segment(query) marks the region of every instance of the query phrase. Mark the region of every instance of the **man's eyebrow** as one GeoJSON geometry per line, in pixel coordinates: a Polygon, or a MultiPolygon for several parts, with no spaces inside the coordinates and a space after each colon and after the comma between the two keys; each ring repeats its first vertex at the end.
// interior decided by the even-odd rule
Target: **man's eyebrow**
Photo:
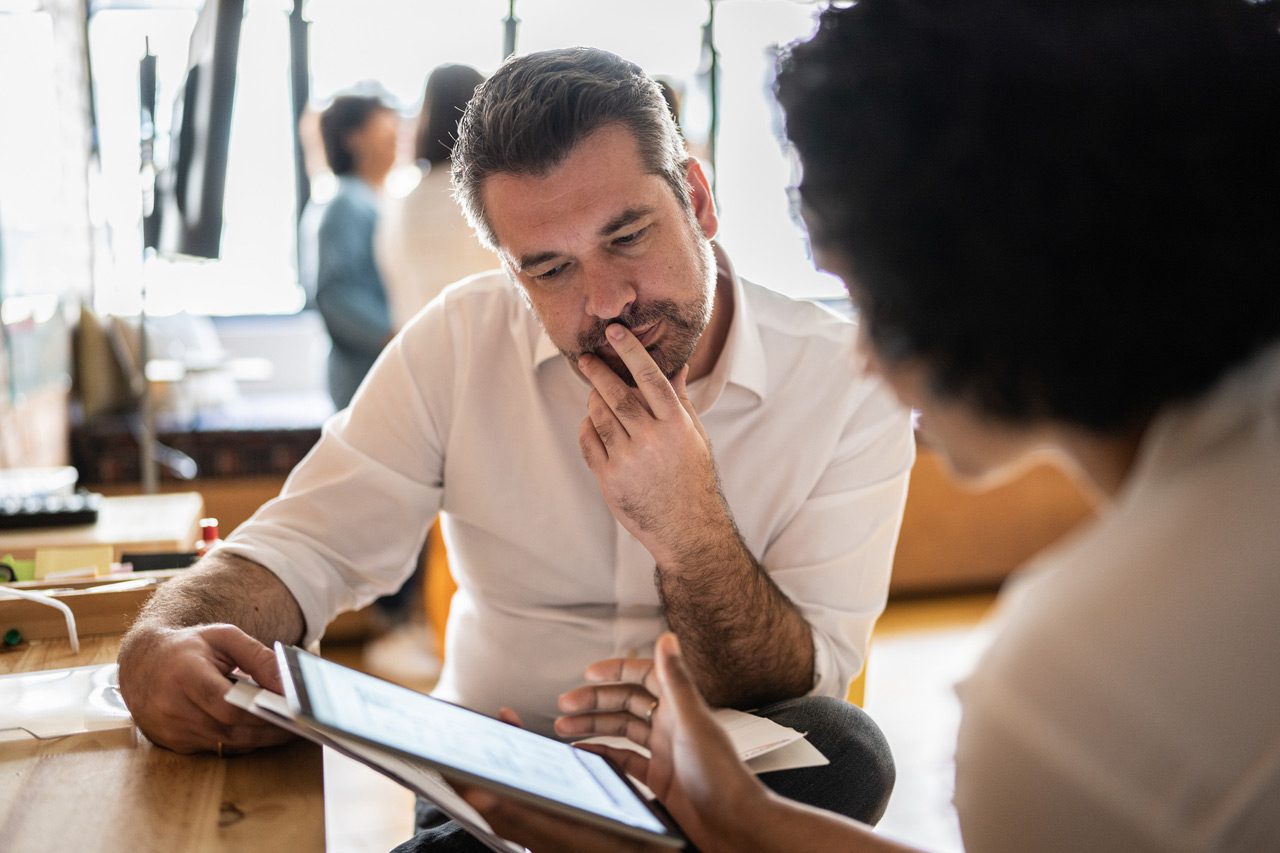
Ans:
{"type": "MultiPolygon", "coordinates": [[[[619,230],[653,213],[654,209],[651,205],[627,209],[615,216],[599,229],[598,236],[607,237],[619,230]]],[[[543,251],[520,257],[516,261],[519,273],[528,269],[561,257],[563,253],[554,251],[543,251]]]]}
{"type": "Polygon", "coordinates": [[[616,216],[599,229],[598,236],[606,237],[640,219],[653,213],[654,208],[649,206],[634,208],[629,208],[616,216]]]}
{"type": "Polygon", "coordinates": [[[518,271],[522,272],[532,267],[548,262],[561,256],[561,253],[550,251],[542,251],[534,254],[523,256],[517,260],[518,271]]]}

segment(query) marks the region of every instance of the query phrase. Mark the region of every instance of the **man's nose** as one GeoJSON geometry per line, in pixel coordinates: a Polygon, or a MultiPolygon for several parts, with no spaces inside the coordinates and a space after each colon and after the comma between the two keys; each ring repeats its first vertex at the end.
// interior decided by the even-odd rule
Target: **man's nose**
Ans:
{"type": "Polygon", "coordinates": [[[607,269],[589,277],[586,285],[585,308],[588,315],[604,320],[608,320],[622,315],[635,300],[636,292],[632,284],[626,279],[607,269]]]}

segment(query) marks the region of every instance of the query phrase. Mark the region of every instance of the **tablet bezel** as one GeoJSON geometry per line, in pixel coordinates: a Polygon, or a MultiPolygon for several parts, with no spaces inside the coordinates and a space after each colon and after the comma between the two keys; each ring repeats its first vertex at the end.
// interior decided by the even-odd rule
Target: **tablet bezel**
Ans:
{"type": "MultiPolygon", "coordinates": [[[[666,833],[659,833],[625,823],[585,809],[492,779],[474,774],[423,755],[320,721],[315,715],[299,659],[304,655],[320,660],[325,665],[351,669],[311,654],[304,649],[275,642],[275,651],[288,704],[301,719],[316,729],[360,741],[427,764],[451,781],[467,783],[499,793],[544,809],[626,837],[679,849],[686,845],[684,837],[666,814],[654,808],[638,791],[627,776],[606,759],[603,764],[618,777],[639,803],[666,829],[666,833]]],[[[402,688],[426,701],[450,704],[441,699],[402,688]]],[[[461,709],[482,719],[497,722],[494,718],[469,709],[461,709]]],[[[367,678],[377,677],[352,670],[367,678]]],[[[535,732],[529,732],[534,736],[546,737],[535,732]]]]}

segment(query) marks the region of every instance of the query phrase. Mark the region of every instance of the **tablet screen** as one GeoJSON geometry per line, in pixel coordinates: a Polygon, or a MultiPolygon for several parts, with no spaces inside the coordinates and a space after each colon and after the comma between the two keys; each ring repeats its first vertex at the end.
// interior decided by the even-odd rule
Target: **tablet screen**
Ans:
{"type": "Polygon", "coordinates": [[[525,792],[655,834],[669,835],[669,830],[602,757],[325,660],[305,652],[288,649],[305,690],[304,714],[319,724],[340,731],[512,789],[525,792]]]}

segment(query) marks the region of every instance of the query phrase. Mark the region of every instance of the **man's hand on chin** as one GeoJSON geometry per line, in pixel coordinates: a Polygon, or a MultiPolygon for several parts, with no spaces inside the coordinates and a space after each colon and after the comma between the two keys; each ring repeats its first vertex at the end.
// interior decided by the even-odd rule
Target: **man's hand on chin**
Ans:
{"type": "Polygon", "coordinates": [[[599,356],[581,354],[577,366],[594,387],[588,398],[588,415],[580,425],[579,440],[584,458],[600,484],[602,493],[614,517],[645,546],[661,566],[680,563],[681,558],[734,531],[721,491],[707,435],[686,392],[687,364],[670,382],[638,339],[627,328],[615,323],[605,330],[609,342],[635,378],[636,388],[629,387],[599,356]]]}

